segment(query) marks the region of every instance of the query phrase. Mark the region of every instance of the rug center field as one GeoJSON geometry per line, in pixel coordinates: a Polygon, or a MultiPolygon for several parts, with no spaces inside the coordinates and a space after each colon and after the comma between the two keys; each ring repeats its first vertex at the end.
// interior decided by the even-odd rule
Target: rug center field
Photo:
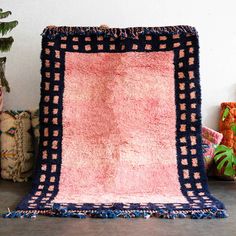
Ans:
{"type": "Polygon", "coordinates": [[[65,71],[63,105],[63,122],[62,161],[58,193],[53,202],[68,203],[108,203],[121,202],[136,203],[140,202],[165,203],[187,203],[186,199],[181,192],[177,167],[176,140],[176,108],[175,101],[174,54],[172,50],[167,52],[152,52],[148,53],[142,52],[114,53],[77,53],[66,52],[65,59],[65,71]]]}

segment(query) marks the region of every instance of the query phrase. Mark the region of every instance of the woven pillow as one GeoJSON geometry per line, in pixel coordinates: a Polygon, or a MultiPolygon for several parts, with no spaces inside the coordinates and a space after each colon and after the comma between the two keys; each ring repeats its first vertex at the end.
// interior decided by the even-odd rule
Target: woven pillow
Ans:
{"type": "Polygon", "coordinates": [[[32,140],[30,112],[26,111],[6,111],[1,114],[1,177],[4,179],[8,179],[19,182],[26,181],[31,176],[33,167],[34,159],[34,152],[32,140]]]}
{"type": "Polygon", "coordinates": [[[221,104],[220,120],[219,125],[219,129],[223,136],[222,144],[229,147],[234,149],[235,155],[236,153],[236,102],[226,102],[221,104]],[[227,108],[228,112],[226,110],[227,108]]]}
{"type": "Polygon", "coordinates": [[[206,127],[202,127],[202,132],[203,150],[203,155],[205,163],[205,167],[208,171],[211,167],[213,163],[214,152],[216,148],[220,143],[222,139],[223,135],[220,133],[216,131],[206,127]]]}
{"type": "MultiPolygon", "coordinates": [[[[236,102],[225,102],[221,104],[220,116],[219,125],[219,131],[223,134],[223,138],[221,144],[233,149],[235,154],[236,154],[236,102]]],[[[214,175],[221,178],[221,179],[228,180],[236,180],[236,176],[231,176],[231,177],[223,175],[222,174],[221,172],[217,171],[216,167],[214,167],[214,175]]]]}

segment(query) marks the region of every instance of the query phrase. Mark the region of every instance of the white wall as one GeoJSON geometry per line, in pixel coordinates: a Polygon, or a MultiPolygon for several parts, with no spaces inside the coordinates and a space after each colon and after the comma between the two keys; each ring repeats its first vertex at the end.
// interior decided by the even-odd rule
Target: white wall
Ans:
{"type": "Polygon", "coordinates": [[[112,27],[145,26],[157,26],[185,24],[195,26],[199,32],[200,38],[200,66],[202,90],[202,102],[203,124],[213,128],[217,128],[217,124],[219,104],[223,101],[236,101],[236,76],[235,72],[236,66],[236,15],[235,11],[236,7],[234,0],[221,1],[215,0],[180,0],[176,1],[166,0],[147,0],[143,1],[139,0],[85,0],[83,1],[75,0],[0,0],[0,7],[6,10],[10,10],[14,13],[9,19],[16,19],[20,22],[18,26],[12,33],[16,41],[8,55],[7,70],[7,76],[12,90],[10,94],[5,96],[5,109],[25,109],[37,107],[40,93],[39,87],[40,81],[40,59],[41,39],[40,34],[45,26],[50,25],[98,26],[105,23],[112,27]]]}

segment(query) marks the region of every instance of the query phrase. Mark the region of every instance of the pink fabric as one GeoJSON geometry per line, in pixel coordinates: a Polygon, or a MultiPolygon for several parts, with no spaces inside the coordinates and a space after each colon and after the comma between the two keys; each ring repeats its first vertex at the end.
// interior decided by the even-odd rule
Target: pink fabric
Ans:
{"type": "Polygon", "coordinates": [[[173,52],[161,52],[139,53],[134,52],[124,53],[98,53],[88,54],[66,52],[65,85],[63,103],[63,124],[62,161],[59,191],[53,202],[88,203],[136,202],[171,203],[175,202],[182,203],[187,202],[180,189],[177,172],[175,131],[176,121],[175,105],[173,52]]]}
{"type": "Polygon", "coordinates": [[[213,163],[213,159],[215,150],[218,145],[219,145],[223,138],[223,134],[220,133],[216,131],[206,127],[202,127],[202,140],[204,145],[208,145],[207,149],[205,146],[204,150],[203,155],[205,162],[205,166],[207,170],[210,169],[213,163]]]}

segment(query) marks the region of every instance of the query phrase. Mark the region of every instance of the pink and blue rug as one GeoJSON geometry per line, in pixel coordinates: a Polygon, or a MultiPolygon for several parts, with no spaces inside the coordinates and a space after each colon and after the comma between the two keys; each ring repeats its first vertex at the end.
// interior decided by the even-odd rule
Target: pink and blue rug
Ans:
{"type": "MultiPolygon", "coordinates": [[[[40,112],[40,152],[31,191],[18,206],[14,216],[30,217],[35,214],[83,218],[87,216],[103,218],[129,217],[146,217],[155,216],[165,218],[187,217],[196,218],[221,218],[226,217],[224,205],[209,193],[204,167],[201,132],[201,96],[199,78],[199,54],[198,37],[195,28],[188,26],[176,26],[174,27],[134,28],[120,29],[116,28],[78,27],[48,27],[43,31],[42,50],[42,73],[40,112]]],[[[13,212],[7,215],[14,217],[13,212]]]]}

